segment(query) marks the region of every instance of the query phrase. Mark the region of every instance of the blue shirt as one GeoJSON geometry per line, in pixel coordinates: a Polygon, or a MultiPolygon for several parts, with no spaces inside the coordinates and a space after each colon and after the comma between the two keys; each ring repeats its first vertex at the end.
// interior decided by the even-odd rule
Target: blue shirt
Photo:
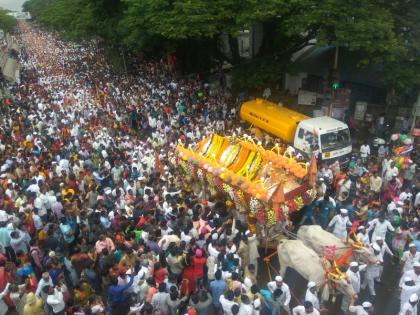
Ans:
{"type": "Polygon", "coordinates": [[[329,214],[334,208],[333,204],[330,202],[326,202],[323,200],[318,200],[316,203],[316,205],[319,209],[319,216],[325,218],[326,218],[330,215],[329,214]]]}
{"type": "Polygon", "coordinates": [[[111,305],[115,303],[122,303],[126,300],[125,299],[124,291],[130,287],[131,287],[133,283],[134,277],[131,277],[129,282],[125,285],[110,285],[108,288],[108,300],[111,305]]]}
{"type": "Polygon", "coordinates": [[[221,303],[219,301],[220,297],[226,289],[227,287],[226,282],[223,280],[214,280],[210,282],[210,284],[209,288],[212,295],[212,301],[213,305],[217,307],[221,307],[221,303]]]}

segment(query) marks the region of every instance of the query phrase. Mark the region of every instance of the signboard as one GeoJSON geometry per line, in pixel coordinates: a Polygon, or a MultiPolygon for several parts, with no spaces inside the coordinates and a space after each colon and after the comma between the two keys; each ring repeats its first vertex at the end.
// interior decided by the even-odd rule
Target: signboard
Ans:
{"type": "Polygon", "coordinates": [[[316,105],[317,93],[304,90],[299,90],[298,95],[298,105],[310,105],[314,106],[316,105]]]}

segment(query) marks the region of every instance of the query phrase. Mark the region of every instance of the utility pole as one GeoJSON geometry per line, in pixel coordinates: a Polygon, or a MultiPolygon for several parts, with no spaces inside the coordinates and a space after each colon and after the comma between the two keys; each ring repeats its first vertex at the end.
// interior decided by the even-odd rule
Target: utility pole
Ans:
{"type": "Polygon", "coordinates": [[[123,61],[124,70],[127,75],[127,69],[125,57],[124,51],[123,47],[120,47],[120,49],[123,61]]]}
{"type": "Polygon", "coordinates": [[[335,51],[334,64],[333,69],[330,70],[329,78],[331,91],[331,97],[328,112],[328,116],[331,117],[333,113],[333,104],[336,98],[336,91],[339,87],[339,82],[338,65],[339,47],[337,46],[335,47],[335,51]]]}

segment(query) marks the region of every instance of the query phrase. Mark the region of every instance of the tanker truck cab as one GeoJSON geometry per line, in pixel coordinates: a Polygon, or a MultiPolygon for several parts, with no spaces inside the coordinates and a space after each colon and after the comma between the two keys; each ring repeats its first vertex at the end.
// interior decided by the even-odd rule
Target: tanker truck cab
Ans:
{"type": "Polygon", "coordinates": [[[347,125],[340,121],[326,116],[314,118],[309,117],[300,113],[262,99],[257,99],[243,103],[240,110],[240,118],[245,121],[258,128],[279,138],[286,143],[293,145],[297,150],[303,152],[309,157],[316,153],[320,161],[331,164],[338,160],[341,165],[345,166],[350,160],[352,149],[350,133],[347,125]]]}
{"type": "Polygon", "coordinates": [[[330,164],[338,160],[340,164],[345,165],[350,161],[352,147],[350,133],[348,127],[345,123],[329,117],[324,116],[300,121],[297,126],[294,141],[294,147],[310,156],[315,153],[320,157],[322,162],[330,164]]]}

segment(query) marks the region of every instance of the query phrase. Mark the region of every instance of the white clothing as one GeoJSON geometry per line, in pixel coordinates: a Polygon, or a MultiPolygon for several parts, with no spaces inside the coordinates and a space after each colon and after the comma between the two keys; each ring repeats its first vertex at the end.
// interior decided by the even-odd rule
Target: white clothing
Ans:
{"type": "Polygon", "coordinates": [[[355,313],[357,315],[369,315],[363,307],[364,306],[359,305],[353,306],[355,305],[350,305],[349,308],[350,312],[355,313]]]}
{"type": "Polygon", "coordinates": [[[360,294],[361,278],[360,271],[362,271],[366,269],[367,267],[367,265],[361,265],[360,267],[359,265],[359,270],[358,272],[354,272],[349,268],[346,273],[350,279],[351,281],[351,283],[356,294],[360,294]]]}
{"type": "Polygon", "coordinates": [[[357,236],[362,244],[367,245],[371,244],[370,243],[370,241],[369,234],[367,233],[364,234],[360,232],[357,235],[357,236]]]}
{"type": "Polygon", "coordinates": [[[293,313],[293,315],[320,315],[319,311],[315,308],[313,308],[313,312],[309,313],[308,314],[305,310],[305,307],[301,305],[294,307],[292,311],[293,313]]]}
{"type": "Polygon", "coordinates": [[[417,315],[417,303],[414,307],[408,302],[406,302],[401,309],[399,315],[417,315]]]}
{"type": "Polygon", "coordinates": [[[4,296],[8,293],[10,284],[8,283],[5,288],[0,294],[0,315],[4,315],[6,314],[8,310],[8,306],[7,305],[3,299],[4,296]]]}
{"type": "Polygon", "coordinates": [[[420,192],[416,194],[415,200],[414,202],[414,206],[417,207],[420,205],[420,192]]]}
{"type": "Polygon", "coordinates": [[[54,294],[48,295],[47,300],[47,304],[51,306],[53,310],[53,313],[58,313],[65,309],[65,305],[62,292],[57,290],[57,288],[54,289],[54,294]]]}
{"type": "Polygon", "coordinates": [[[267,282],[267,287],[273,294],[275,290],[279,288],[283,293],[281,296],[279,301],[281,305],[289,305],[291,299],[291,295],[289,286],[285,283],[283,282],[280,288],[277,286],[276,281],[272,281],[268,283],[267,282]]]}
{"type": "Polygon", "coordinates": [[[347,226],[351,226],[351,223],[348,217],[348,216],[343,217],[341,214],[339,214],[334,216],[334,217],[330,222],[328,226],[329,227],[333,227],[334,225],[333,234],[335,235],[339,238],[343,240],[346,239],[347,235],[347,226]]]}
{"type": "Polygon", "coordinates": [[[318,310],[320,310],[320,305],[318,296],[316,294],[312,293],[310,289],[308,288],[306,291],[305,297],[305,301],[309,301],[314,305],[312,306],[318,310]]]}
{"type": "Polygon", "coordinates": [[[242,303],[240,306],[239,310],[238,315],[253,315],[253,309],[252,305],[247,305],[242,303]]]}
{"type": "Polygon", "coordinates": [[[416,252],[413,256],[410,251],[405,251],[402,256],[401,261],[404,262],[403,272],[405,272],[413,269],[413,265],[415,261],[419,262],[420,260],[420,252],[416,252]]]}
{"type": "Polygon", "coordinates": [[[408,302],[410,297],[413,293],[417,293],[420,289],[420,285],[409,286],[405,284],[403,284],[401,288],[401,293],[400,297],[401,309],[402,309],[404,305],[408,302]]]}
{"type": "Polygon", "coordinates": [[[385,181],[389,182],[390,181],[395,177],[398,176],[399,172],[398,168],[396,166],[392,167],[389,166],[386,170],[385,175],[385,181]]]}
{"type": "Polygon", "coordinates": [[[370,156],[370,146],[366,144],[367,145],[361,145],[360,150],[360,155],[362,158],[366,158],[369,154],[370,156]]]}
{"type": "Polygon", "coordinates": [[[224,296],[225,295],[221,295],[219,299],[220,304],[221,304],[225,315],[232,315],[232,314],[231,310],[233,305],[236,304],[234,301],[227,300],[224,296]]]}
{"type": "Polygon", "coordinates": [[[375,243],[372,243],[372,245],[376,243],[376,245],[380,247],[380,255],[382,262],[385,254],[386,251],[389,255],[391,255],[392,257],[393,254],[388,245],[384,242],[383,243],[381,247],[377,242],[373,242],[375,243]]]}
{"type": "Polygon", "coordinates": [[[400,193],[399,198],[400,200],[404,202],[406,200],[411,200],[412,196],[413,196],[412,193],[403,191],[403,192],[400,193]]]}
{"type": "Polygon", "coordinates": [[[367,223],[369,224],[369,228],[367,230],[368,234],[373,228],[372,241],[375,241],[377,237],[381,237],[381,238],[385,239],[386,233],[388,230],[392,232],[395,230],[392,225],[388,220],[384,220],[383,222],[380,222],[378,218],[376,218],[367,223]]]}
{"type": "Polygon", "coordinates": [[[404,278],[406,277],[410,277],[415,283],[415,285],[420,285],[420,275],[417,275],[414,270],[410,270],[404,273],[400,279],[399,285],[400,289],[404,283],[404,278]]]}

